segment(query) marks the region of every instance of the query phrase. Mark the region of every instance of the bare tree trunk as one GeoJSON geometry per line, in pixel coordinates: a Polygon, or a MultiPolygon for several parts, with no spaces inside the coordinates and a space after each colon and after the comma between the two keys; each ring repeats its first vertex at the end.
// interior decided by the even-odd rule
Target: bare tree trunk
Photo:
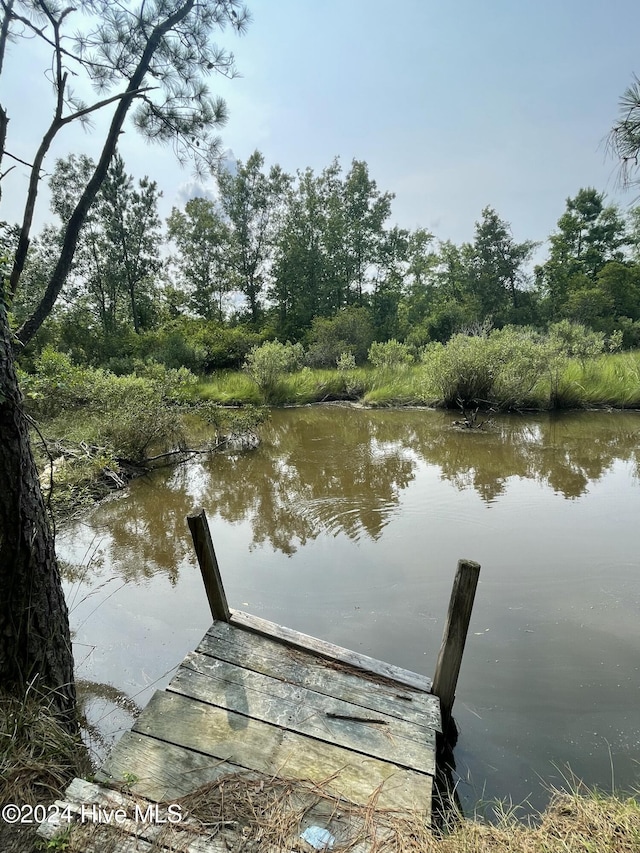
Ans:
{"type": "Polygon", "coordinates": [[[11,335],[0,283],[0,685],[14,695],[22,696],[27,686],[33,681],[41,691],[51,692],[51,699],[69,729],[76,730],[73,660],[67,609],[54,549],[54,538],[49,526],[36,467],[29,442],[29,434],[14,364],[11,335]]]}

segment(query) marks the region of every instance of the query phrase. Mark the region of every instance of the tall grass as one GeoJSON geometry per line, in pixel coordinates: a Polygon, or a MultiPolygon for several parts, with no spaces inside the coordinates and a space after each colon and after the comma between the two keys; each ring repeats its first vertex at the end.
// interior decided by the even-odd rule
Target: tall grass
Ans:
{"type": "Polygon", "coordinates": [[[365,405],[376,406],[424,405],[430,402],[435,402],[437,398],[435,393],[429,394],[421,380],[422,372],[420,368],[407,364],[402,365],[386,366],[370,369],[368,376],[367,388],[362,397],[362,401],[365,405]]]}
{"type": "Polygon", "coordinates": [[[200,382],[198,388],[198,394],[201,399],[223,405],[259,405],[263,403],[263,397],[257,384],[245,373],[241,371],[230,371],[224,370],[215,373],[200,382]]]}
{"type": "MultiPolygon", "coordinates": [[[[522,357],[499,360],[499,371],[492,363],[473,366],[454,362],[446,365],[446,374],[437,376],[427,354],[424,364],[358,368],[346,371],[308,368],[282,375],[270,390],[270,405],[298,405],[335,400],[357,401],[369,406],[393,406],[416,405],[455,407],[461,402],[503,410],[534,410],[600,408],[640,408],[640,351],[601,355],[585,360],[563,356],[535,363],[522,357]],[[532,364],[537,372],[525,372],[532,364]]],[[[264,404],[265,399],[257,385],[244,372],[219,372],[200,382],[198,391],[201,398],[225,405],[264,404]]]]}

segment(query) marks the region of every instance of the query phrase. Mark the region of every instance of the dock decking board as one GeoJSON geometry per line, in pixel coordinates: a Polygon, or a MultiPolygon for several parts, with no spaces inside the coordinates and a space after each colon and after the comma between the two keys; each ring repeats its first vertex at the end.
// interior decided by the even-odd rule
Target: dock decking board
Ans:
{"type": "Polygon", "coordinates": [[[128,778],[127,788],[133,792],[157,803],[185,796],[203,785],[216,781],[222,777],[238,772],[238,767],[199,752],[181,747],[138,732],[125,732],[95,777],[99,782],[123,785],[128,778]]]}
{"type": "MultiPolygon", "coordinates": [[[[356,669],[429,693],[432,687],[432,680],[427,677],[388,663],[367,656],[263,619],[259,617],[232,609],[230,624],[301,649],[334,661],[338,661],[356,669]]],[[[218,622],[213,625],[211,630],[226,623],[218,622]]]]}
{"type": "MultiPolygon", "coordinates": [[[[231,611],[230,623],[215,621],[195,651],[188,654],[165,691],[157,691],[134,725],[120,740],[96,777],[101,783],[123,786],[146,801],[169,802],[194,791],[202,785],[239,772],[250,777],[284,778],[319,784],[352,805],[367,806],[375,798],[376,808],[418,811],[426,822],[430,819],[433,776],[435,769],[435,735],[441,728],[439,701],[428,692],[432,684],[428,678],[237,611],[231,611]]],[[[194,840],[188,849],[194,853],[218,853],[219,843],[194,840]]],[[[137,836],[121,850],[150,850],[150,839],[137,836]]],[[[86,853],[105,848],[102,841],[86,846],[86,853]]],[[[106,827],[97,827],[96,839],[105,839],[106,827]]],[[[53,830],[45,827],[42,834],[50,838],[53,830]]],[[[103,787],[94,796],[103,797],[103,787]]]]}
{"type": "Polygon", "coordinates": [[[376,711],[400,718],[436,731],[440,731],[440,712],[437,698],[426,692],[400,684],[387,677],[365,672],[343,663],[321,658],[303,650],[267,637],[239,629],[232,624],[215,622],[195,651],[277,678],[286,683],[303,685],[309,689],[376,711]]]}
{"type": "Polygon", "coordinates": [[[317,783],[335,776],[329,787],[349,801],[364,804],[379,787],[383,786],[378,801],[381,807],[399,809],[428,809],[431,797],[432,775],[415,772],[323,742],[245,716],[229,709],[222,709],[173,693],[157,691],[134,726],[133,731],[154,736],[169,743],[208,754],[215,758],[258,773],[289,778],[307,779],[317,783]]]}
{"type": "Polygon", "coordinates": [[[306,735],[384,760],[394,762],[409,769],[417,769],[431,774],[435,772],[434,752],[435,746],[435,733],[386,714],[368,711],[360,706],[297,686],[193,652],[189,654],[173,679],[169,689],[194,699],[222,707],[231,707],[254,718],[306,735]]]}

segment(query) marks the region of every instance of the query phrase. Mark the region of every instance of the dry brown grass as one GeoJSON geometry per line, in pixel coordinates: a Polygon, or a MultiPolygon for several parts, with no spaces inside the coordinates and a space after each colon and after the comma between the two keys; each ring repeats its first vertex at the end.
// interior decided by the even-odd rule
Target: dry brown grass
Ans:
{"type": "MultiPolygon", "coordinates": [[[[46,697],[36,695],[34,691],[28,691],[24,699],[20,700],[0,693],[0,806],[10,803],[25,805],[49,804],[62,795],[71,778],[92,772],[87,752],[79,738],[71,735],[59,724],[46,697]]],[[[0,852],[5,853],[30,853],[36,848],[35,825],[10,825],[0,821],[0,852]]]]}
{"type": "Polygon", "coordinates": [[[60,794],[73,777],[91,772],[89,757],[79,738],[70,734],[59,723],[49,701],[44,697],[28,692],[26,697],[21,700],[0,693],[0,804],[11,802],[34,804],[51,800],[60,794]]]}
{"type": "MultiPolygon", "coordinates": [[[[375,795],[366,807],[356,807],[331,795],[326,785],[302,784],[292,781],[235,775],[225,777],[203,787],[179,801],[186,819],[180,824],[162,827],[153,837],[151,851],[185,851],[193,848],[240,851],[244,853],[313,853],[313,848],[299,837],[309,825],[326,826],[334,837],[333,853],[638,853],[640,849],[640,805],[634,798],[599,795],[577,785],[571,793],[554,791],[549,806],[539,818],[527,824],[518,821],[513,811],[501,813],[495,825],[472,820],[456,820],[447,834],[432,834],[419,813],[399,812],[377,809],[375,795]]],[[[107,835],[104,827],[85,827],[76,827],[69,841],[69,852],[88,849],[108,853],[129,849],[123,842],[122,828],[107,835]]]]}
{"type": "Polygon", "coordinates": [[[366,808],[352,806],[329,795],[323,787],[278,781],[251,781],[231,778],[206,787],[183,801],[190,814],[204,825],[231,828],[245,836],[248,850],[268,848],[283,850],[308,849],[298,840],[302,831],[311,824],[326,826],[337,839],[332,851],[371,851],[377,853],[527,853],[638,853],[640,849],[640,803],[632,798],[600,795],[577,784],[571,792],[555,791],[547,808],[538,819],[527,824],[518,821],[514,812],[503,812],[496,825],[473,820],[453,821],[451,831],[440,836],[433,835],[418,812],[401,813],[377,809],[374,796],[366,808]]]}

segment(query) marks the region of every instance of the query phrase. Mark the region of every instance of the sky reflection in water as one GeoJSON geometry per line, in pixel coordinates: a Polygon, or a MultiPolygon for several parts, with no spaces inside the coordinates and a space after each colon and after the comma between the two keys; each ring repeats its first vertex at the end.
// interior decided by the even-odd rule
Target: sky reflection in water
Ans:
{"type": "MultiPolygon", "coordinates": [[[[462,733],[457,752],[461,796],[467,805],[495,796],[545,803],[539,779],[556,783],[566,762],[588,783],[610,785],[612,753],[618,785],[637,785],[640,754],[640,628],[636,527],[640,517],[639,456],[640,414],[602,413],[503,418],[484,431],[471,433],[452,428],[453,414],[427,411],[365,411],[331,406],[275,411],[258,451],[201,460],[145,478],[58,536],[62,557],[78,564],[93,553],[93,564],[85,579],[68,583],[81,677],[113,683],[144,704],[169,670],[197,643],[211,621],[184,517],[198,505],[206,508],[231,605],[429,675],[433,672],[456,561],[462,556],[480,561],[483,568],[455,706],[462,733]]],[[[119,714],[100,723],[106,730],[129,724],[119,714]]]]}

